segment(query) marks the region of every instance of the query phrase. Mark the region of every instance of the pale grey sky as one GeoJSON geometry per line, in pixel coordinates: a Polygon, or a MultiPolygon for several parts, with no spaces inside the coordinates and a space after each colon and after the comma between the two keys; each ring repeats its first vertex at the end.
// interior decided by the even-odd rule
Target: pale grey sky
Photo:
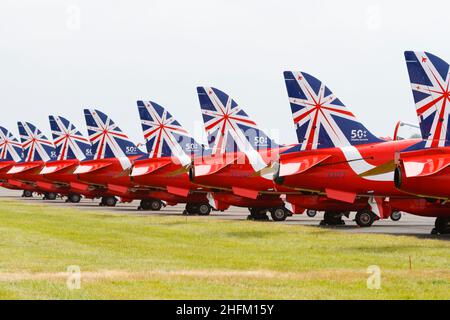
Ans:
{"type": "Polygon", "coordinates": [[[199,85],[214,86],[230,94],[254,119],[261,127],[279,129],[279,141],[293,144],[296,140],[282,74],[284,70],[305,71],[322,80],[356,115],[375,135],[390,136],[397,120],[417,122],[403,55],[403,50],[426,50],[450,61],[450,45],[447,32],[450,28],[448,1],[335,1],[193,0],[187,1],[37,0],[1,0],[0,5],[0,100],[2,111],[0,123],[17,134],[16,120],[25,120],[34,123],[49,135],[48,114],[62,115],[72,121],[85,133],[82,108],[95,107],[109,114],[134,140],[143,141],[135,100],[150,99],[166,107],[191,132],[201,119],[195,87],[199,85]]]}

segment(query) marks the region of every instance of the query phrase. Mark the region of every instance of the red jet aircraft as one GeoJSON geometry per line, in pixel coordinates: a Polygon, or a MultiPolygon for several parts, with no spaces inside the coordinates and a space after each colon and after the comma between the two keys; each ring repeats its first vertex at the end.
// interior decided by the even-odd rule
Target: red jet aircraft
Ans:
{"type": "Polygon", "coordinates": [[[186,213],[206,215],[210,213],[211,208],[206,197],[206,192],[189,181],[188,171],[193,158],[202,155],[204,149],[180,124],[169,112],[157,103],[150,101],[137,101],[138,108],[149,157],[134,162],[130,176],[132,183],[138,186],[152,190],[152,193],[157,193],[159,198],[169,203],[186,203],[186,213]]]}
{"type": "Polygon", "coordinates": [[[341,223],[341,217],[349,211],[357,211],[355,221],[361,226],[370,226],[375,219],[388,217],[393,211],[403,211],[415,214],[431,216],[438,211],[449,211],[450,207],[422,201],[416,197],[396,189],[394,184],[395,154],[417,143],[419,139],[392,141],[385,141],[377,138],[367,130],[334,94],[319,80],[306,73],[300,72],[285,72],[284,75],[298,137],[299,144],[281,154],[275,181],[278,185],[294,189],[303,194],[297,195],[287,195],[287,202],[313,209],[327,208],[327,204],[331,202],[334,207],[325,212],[324,223],[331,224],[341,223]]]}
{"type": "Polygon", "coordinates": [[[448,209],[448,201],[450,197],[450,130],[449,126],[450,106],[450,72],[448,63],[436,56],[426,52],[419,52],[405,51],[405,58],[407,66],[423,140],[410,148],[401,152],[397,160],[397,167],[395,177],[396,186],[403,191],[421,197],[420,202],[429,203],[438,208],[430,215],[436,217],[435,226],[432,233],[450,233],[450,209],[448,209]]]}
{"type": "Polygon", "coordinates": [[[39,174],[47,161],[56,160],[57,153],[53,145],[38,128],[27,122],[18,122],[18,127],[23,149],[23,160],[10,168],[6,173],[8,184],[13,185],[20,189],[28,190],[32,192],[35,191],[44,194],[44,199],[55,200],[59,192],[58,186],[48,183],[44,177],[39,174]]]}
{"type": "Polygon", "coordinates": [[[8,177],[7,173],[13,166],[22,161],[23,152],[21,143],[17,140],[10,131],[3,127],[0,127],[0,186],[10,189],[17,190],[23,190],[22,197],[31,197],[34,192],[39,190],[33,186],[23,183],[13,181],[13,184],[8,182],[8,177]]]}
{"type": "Polygon", "coordinates": [[[190,172],[191,180],[198,185],[211,190],[208,195],[213,207],[218,209],[232,205],[249,208],[250,214],[248,219],[267,220],[267,212],[269,210],[274,221],[281,221],[293,213],[302,213],[304,208],[286,208],[281,197],[282,192],[274,190],[272,178],[274,172],[270,165],[278,158],[279,151],[288,147],[280,146],[267,136],[235,101],[229,96],[216,88],[208,87],[198,87],[197,91],[206,132],[208,136],[209,151],[205,152],[202,158],[196,158],[190,172]]]}
{"type": "Polygon", "coordinates": [[[68,196],[67,202],[79,203],[82,195],[87,198],[96,198],[114,195],[103,189],[97,188],[88,184],[79,182],[77,178],[73,173],[82,160],[92,159],[92,148],[89,142],[71,122],[64,118],[59,116],[49,116],[50,125],[57,156],[57,160],[48,161],[39,173],[47,182],[38,182],[41,184],[53,185],[58,187],[58,192],[68,196]]]}
{"type": "MultiPolygon", "coordinates": [[[[82,161],[74,172],[77,176],[79,181],[105,189],[126,201],[141,199],[140,209],[159,210],[163,204],[162,200],[171,205],[178,203],[188,203],[187,209],[188,213],[194,213],[209,214],[210,210],[205,194],[184,195],[185,191],[178,188],[165,187],[155,188],[156,181],[146,180],[145,184],[136,177],[149,174],[156,167],[162,169],[161,165],[169,160],[157,158],[153,159],[147,159],[147,154],[141,151],[120,129],[108,116],[97,110],[84,110],[90,140],[95,154],[92,160],[82,161]]],[[[159,144],[164,145],[163,136],[151,137],[148,145],[155,144],[149,154],[158,154],[159,144]]],[[[115,205],[117,198],[108,196],[101,199],[105,205],[115,205]]],[[[171,181],[175,181],[175,174],[171,171],[173,175],[171,181]]]]}

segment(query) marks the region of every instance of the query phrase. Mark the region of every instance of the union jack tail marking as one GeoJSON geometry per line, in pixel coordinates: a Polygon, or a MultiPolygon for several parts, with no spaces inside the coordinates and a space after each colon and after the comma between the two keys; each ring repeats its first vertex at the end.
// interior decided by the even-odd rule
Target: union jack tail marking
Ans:
{"type": "Polygon", "coordinates": [[[231,152],[241,151],[245,153],[256,172],[267,166],[258,151],[267,150],[278,147],[278,144],[268,137],[236,102],[227,94],[215,88],[209,87],[197,87],[197,91],[199,99],[205,129],[208,136],[208,144],[211,149],[211,153],[216,155],[231,152]]]}
{"type": "Polygon", "coordinates": [[[22,160],[23,152],[21,143],[17,140],[10,131],[5,128],[0,126],[0,161],[12,161],[19,162],[22,160]]]}
{"type": "Polygon", "coordinates": [[[166,109],[154,102],[150,101],[138,101],[137,103],[144,135],[146,142],[147,151],[150,158],[170,157],[174,156],[179,160],[182,165],[187,165],[191,163],[191,158],[202,154],[202,145],[198,144],[195,140],[166,109]]]}
{"type": "Polygon", "coordinates": [[[319,80],[307,73],[301,72],[285,71],[284,77],[298,140],[300,150],[307,150],[325,148],[342,147],[370,143],[380,142],[381,140],[377,138],[359,122],[354,115],[332,92],[332,91],[319,80]]]}
{"type": "Polygon", "coordinates": [[[450,113],[450,96],[449,85],[450,81],[449,72],[449,64],[443,60],[436,56],[426,52],[421,52],[405,51],[405,58],[408,70],[413,96],[420,125],[423,141],[422,147],[428,148],[445,146],[449,145],[449,131],[448,124],[450,113]]]}
{"type": "Polygon", "coordinates": [[[92,158],[91,144],[89,142],[72,123],[63,117],[50,115],[49,118],[53,139],[57,154],[58,160],[78,159],[79,161],[92,158]]]}
{"type": "Polygon", "coordinates": [[[32,124],[27,122],[18,122],[18,127],[24,153],[23,160],[27,162],[34,161],[41,161],[48,162],[46,161],[56,160],[56,152],[52,143],[46,137],[41,131],[32,124]]]}
{"type": "Polygon", "coordinates": [[[133,156],[141,156],[145,154],[130,140],[112,120],[110,117],[100,111],[92,109],[85,109],[84,112],[90,141],[92,145],[92,150],[94,154],[94,159],[98,159],[115,158],[119,159],[124,169],[130,167],[131,163],[128,157],[133,156]]]}

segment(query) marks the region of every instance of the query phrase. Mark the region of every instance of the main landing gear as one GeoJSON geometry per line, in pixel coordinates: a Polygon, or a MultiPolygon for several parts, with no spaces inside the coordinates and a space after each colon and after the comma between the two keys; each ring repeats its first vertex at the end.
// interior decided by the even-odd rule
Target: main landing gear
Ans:
{"type": "Polygon", "coordinates": [[[370,227],[374,222],[375,221],[379,219],[377,215],[375,215],[372,211],[368,210],[364,210],[357,212],[357,213],[355,217],[355,221],[359,227],[370,227]]]}
{"type": "Polygon", "coordinates": [[[81,199],[81,195],[79,194],[69,194],[67,200],[66,198],[66,202],[73,203],[79,203],[81,199]]]}
{"type": "Polygon", "coordinates": [[[29,190],[23,190],[22,197],[28,197],[26,198],[31,197],[33,196],[33,192],[29,190]]]}
{"type": "Polygon", "coordinates": [[[188,215],[192,214],[205,215],[209,215],[212,209],[210,205],[208,203],[196,204],[191,203],[187,203],[184,212],[183,210],[183,214],[188,214],[188,215]]]}
{"type": "Polygon", "coordinates": [[[163,203],[161,200],[157,199],[144,199],[140,201],[140,206],[139,204],[138,210],[145,210],[158,211],[163,207],[163,203]]]}
{"type": "Polygon", "coordinates": [[[284,207],[279,207],[275,208],[269,208],[271,209],[263,208],[249,208],[250,214],[247,218],[248,220],[263,221],[268,221],[269,219],[267,213],[269,210],[272,220],[275,221],[285,221],[287,217],[292,215],[291,212],[284,207]]]}
{"type": "Polygon", "coordinates": [[[48,192],[44,194],[43,200],[55,200],[57,198],[57,194],[53,192],[48,192]]]}
{"type": "Polygon", "coordinates": [[[441,217],[437,217],[435,221],[435,227],[431,232],[431,234],[450,234],[450,218],[441,217]]]}
{"type": "Polygon", "coordinates": [[[290,211],[283,207],[278,207],[280,208],[273,208],[269,210],[273,221],[284,221],[288,218],[287,217],[292,215],[290,212],[290,211]]]}
{"type": "Polygon", "coordinates": [[[342,215],[343,217],[344,215],[348,217],[349,212],[325,211],[323,219],[320,223],[321,226],[330,225],[328,226],[345,225],[345,223],[342,219],[342,215]]]}
{"type": "Polygon", "coordinates": [[[267,215],[267,209],[257,208],[249,208],[250,213],[251,214],[247,216],[247,220],[262,221],[269,221],[269,219],[267,215]]]}
{"type": "Polygon", "coordinates": [[[99,206],[107,206],[112,207],[116,206],[117,201],[118,201],[116,197],[102,197],[101,199],[101,203],[100,201],[99,206]]]}

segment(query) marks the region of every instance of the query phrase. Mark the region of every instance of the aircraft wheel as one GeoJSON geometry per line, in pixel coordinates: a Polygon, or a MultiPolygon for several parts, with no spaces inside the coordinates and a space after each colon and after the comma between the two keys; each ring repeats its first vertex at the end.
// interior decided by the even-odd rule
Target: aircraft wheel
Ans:
{"type": "Polygon", "coordinates": [[[370,227],[373,223],[375,220],[374,214],[370,211],[368,210],[358,211],[355,217],[355,221],[359,227],[370,227]]]}
{"type": "Polygon", "coordinates": [[[116,205],[117,201],[118,200],[114,197],[103,197],[102,200],[103,205],[105,206],[114,207],[116,205]]]}
{"type": "Polygon", "coordinates": [[[141,199],[140,205],[138,208],[138,210],[146,210],[159,211],[162,207],[162,203],[160,200],[154,199],[143,199],[142,201],[141,199]]]}
{"type": "Polygon", "coordinates": [[[151,206],[151,210],[156,211],[157,211],[161,210],[162,206],[162,202],[159,200],[155,200],[157,199],[153,200],[152,199],[150,206],[151,206]]]}
{"type": "Polygon", "coordinates": [[[281,207],[279,208],[275,208],[270,210],[271,216],[273,221],[277,221],[277,222],[281,221],[285,221],[289,214],[287,209],[281,207]]]}
{"type": "Polygon", "coordinates": [[[317,211],[315,210],[310,209],[306,210],[306,212],[307,216],[312,218],[316,216],[317,215],[317,211]]]}
{"type": "Polygon", "coordinates": [[[437,217],[435,221],[435,228],[432,230],[435,230],[436,234],[450,234],[450,218],[438,217],[437,217]]]}
{"type": "Polygon", "coordinates": [[[402,215],[403,214],[399,211],[393,211],[390,216],[391,220],[394,221],[399,221],[401,219],[402,215]]]}
{"type": "Polygon", "coordinates": [[[207,204],[202,204],[198,206],[198,211],[199,215],[209,215],[211,211],[211,207],[210,205],[206,203],[207,204]]]}
{"type": "Polygon", "coordinates": [[[185,209],[185,210],[188,215],[192,214],[196,214],[197,212],[196,206],[192,204],[188,203],[187,202],[185,209]]]}
{"type": "Polygon", "coordinates": [[[248,220],[265,221],[269,221],[269,217],[267,215],[267,209],[255,208],[251,208],[250,210],[250,214],[247,218],[248,220]]]}
{"type": "Polygon", "coordinates": [[[150,210],[150,200],[148,199],[143,199],[140,201],[140,205],[138,206],[138,210],[150,210]]]}
{"type": "Polygon", "coordinates": [[[29,190],[24,190],[22,196],[23,197],[31,197],[33,196],[33,192],[29,190]]]}
{"type": "Polygon", "coordinates": [[[68,197],[69,202],[74,203],[79,203],[81,199],[81,195],[77,194],[70,194],[68,197]]]}
{"type": "Polygon", "coordinates": [[[52,192],[47,192],[49,193],[45,193],[44,198],[46,200],[55,200],[57,196],[57,194],[52,192]]]}
{"type": "Polygon", "coordinates": [[[339,225],[345,225],[345,223],[342,219],[342,213],[333,211],[325,211],[324,215],[324,219],[320,222],[320,225],[332,225],[330,226],[339,225]]]}

